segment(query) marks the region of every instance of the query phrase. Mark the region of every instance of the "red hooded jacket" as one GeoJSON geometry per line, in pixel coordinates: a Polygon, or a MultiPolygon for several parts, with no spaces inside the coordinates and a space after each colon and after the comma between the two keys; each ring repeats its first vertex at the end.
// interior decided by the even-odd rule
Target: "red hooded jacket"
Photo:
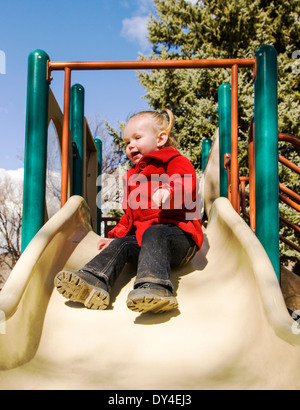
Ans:
{"type": "Polygon", "coordinates": [[[122,206],[125,213],[119,222],[108,234],[109,238],[116,238],[135,233],[138,242],[141,247],[143,233],[147,228],[154,224],[163,224],[172,223],[191,235],[191,236],[200,250],[203,240],[203,236],[200,219],[200,204],[198,190],[198,183],[195,171],[190,161],[179,153],[175,148],[170,147],[166,147],[153,152],[142,157],[140,161],[123,176],[124,189],[122,206]],[[170,200],[168,201],[159,208],[152,200],[152,195],[160,188],[168,189],[170,193],[170,200]]]}

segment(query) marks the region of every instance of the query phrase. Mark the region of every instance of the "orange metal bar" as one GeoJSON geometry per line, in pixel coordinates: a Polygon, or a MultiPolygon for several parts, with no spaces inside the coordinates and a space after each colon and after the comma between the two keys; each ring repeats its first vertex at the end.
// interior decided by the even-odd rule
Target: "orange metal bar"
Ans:
{"type": "Polygon", "coordinates": [[[249,136],[249,144],[248,148],[249,154],[249,184],[250,206],[250,225],[254,233],[255,231],[255,145],[254,147],[255,132],[254,117],[252,117],[250,125],[249,136]]]}
{"type": "Polygon", "coordinates": [[[217,59],[195,60],[158,60],[136,61],[91,61],[69,62],[57,62],[49,61],[48,66],[49,76],[51,71],[58,70],[63,70],[66,68],[73,70],[123,70],[132,69],[136,70],[147,69],[176,69],[199,68],[230,68],[234,65],[241,67],[251,67],[255,70],[256,58],[251,59],[217,59]]]}
{"type": "Polygon", "coordinates": [[[284,195],[280,194],[279,195],[279,199],[284,202],[288,205],[292,207],[299,212],[300,212],[300,205],[284,195]]]}
{"type": "Polygon", "coordinates": [[[71,76],[71,72],[70,68],[66,67],[64,71],[65,71],[64,96],[64,110],[63,119],[62,142],[62,159],[61,182],[61,207],[65,204],[67,200],[68,186],[68,166],[69,144],[69,126],[70,104],[70,96],[71,76]]]}
{"type": "Polygon", "coordinates": [[[232,109],[231,118],[231,177],[231,198],[232,206],[238,214],[240,210],[239,199],[239,187],[238,164],[238,65],[236,64],[232,66],[232,78],[231,105],[232,109]]]}
{"type": "MultiPolygon", "coordinates": [[[[289,134],[283,133],[279,133],[278,140],[281,142],[288,142],[295,146],[296,148],[300,149],[300,139],[297,137],[289,134]]],[[[281,155],[279,155],[279,161],[286,166],[300,175],[300,167],[295,164],[281,155]]],[[[294,200],[300,201],[300,195],[299,195],[287,187],[280,183],[279,184],[279,189],[286,194],[291,196],[294,200]]],[[[290,206],[300,212],[300,205],[284,195],[279,194],[279,198],[284,202],[290,206]]],[[[280,215],[280,221],[297,232],[300,233],[300,227],[294,224],[285,218],[280,215]]],[[[281,235],[280,234],[279,238],[290,247],[294,249],[298,252],[300,252],[300,247],[286,238],[281,235]]]]}
{"type": "Polygon", "coordinates": [[[246,197],[248,197],[248,195],[246,192],[246,183],[250,182],[249,181],[249,177],[243,177],[243,176],[239,178],[241,189],[241,207],[243,215],[250,219],[250,215],[248,213],[246,209],[246,197]]]}
{"type": "Polygon", "coordinates": [[[295,192],[281,183],[279,183],[279,189],[283,192],[289,195],[294,199],[300,202],[300,195],[295,192]]]}
{"type": "Polygon", "coordinates": [[[230,202],[231,202],[231,154],[227,153],[225,154],[224,155],[224,167],[227,171],[227,197],[230,202]]]}
{"type": "Polygon", "coordinates": [[[290,134],[283,133],[279,133],[279,138],[278,136],[279,141],[284,141],[292,143],[295,147],[300,149],[300,139],[297,137],[290,134]]]}
{"type": "Polygon", "coordinates": [[[300,174],[300,167],[295,164],[291,161],[287,159],[283,156],[279,154],[279,160],[280,162],[288,167],[297,173],[300,174]]]}
{"type": "MultiPolygon", "coordinates": [[[[296,148],[300,149],[300,139],[297,137],[289,134],[283,133],[279,133],[278,140],[282,142],[288,142],[295,146],[296,148]]],[[[300,167],[295,164],[283,156],[279,154],[279,161],[283,164],[299,174],[300,174],[300,167]]]]}

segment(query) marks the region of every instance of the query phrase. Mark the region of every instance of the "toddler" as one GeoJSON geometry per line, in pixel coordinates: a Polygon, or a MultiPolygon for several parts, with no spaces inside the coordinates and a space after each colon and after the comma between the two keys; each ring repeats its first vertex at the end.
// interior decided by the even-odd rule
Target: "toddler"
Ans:
{"type": "Polygon", "coordinates": [[[200,211],[196,173],[190,161],[178,152],[172,132],[174,118],[171,110],[165,109],[160,113],[153,111],[143,111],[132,116],[126,124],[123,134],[127,156],[133,165],[123,178],[124,183],[123,206],[124,214],[120,221],[109,233],[109,238],[100,239],[97,246],[100,252],[77,272],[60,271],[55,278],[55,285],[61,294],[72,301],[82,302],[89,309],[106,309],[109,304],[111,288],[127,262],[137,265],[137,273],[133,289],[128,295],[127,305],[132,311],[158,313],[177,308],[178,304],[173,292],[173,285],[170,279],[171,269],[188,263],[202,246],[203,236],[200,221],[200,211]]]}

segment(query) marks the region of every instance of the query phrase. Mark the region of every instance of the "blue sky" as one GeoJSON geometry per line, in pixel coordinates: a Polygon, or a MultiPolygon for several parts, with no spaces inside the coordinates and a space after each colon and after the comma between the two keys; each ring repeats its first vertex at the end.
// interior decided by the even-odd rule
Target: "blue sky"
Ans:
{"type": "MultiPolygon", "coordinates": [[[[113,60],[136,60],[139,52],[149,54],[151,49],[146,39],[146,22],[150,12],[154,12],[152,0],[54,0],[50,2],[45,0],[0,0],[0,49],[5,55],[5,74],[0,64],[0,136],[1,145],[0,156],[0,168],[15,169],[23,167],[23,162],[17,157],[24,154],[27,76],[27,63],[29,53],[36,49],[44,49],[52,61],[113,60]]],[[[80,83],[85,87],[85,115],[89,118],[101,117],[106,119],[115,126],[118,120],[125,121],[129,114],[148,107],[143,97],[145,91],[138,81],[134,71],[73,71],[71,84],[80,83]]],[[[61,107],[63,95],[63,72],[54,72],[51,87],[61,107]]]]}

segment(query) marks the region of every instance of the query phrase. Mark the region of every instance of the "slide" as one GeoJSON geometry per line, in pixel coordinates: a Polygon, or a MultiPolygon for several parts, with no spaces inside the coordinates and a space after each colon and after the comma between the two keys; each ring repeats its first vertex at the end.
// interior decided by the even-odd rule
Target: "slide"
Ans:
{"type": "Polygon", "coordinates": [[[224,198],[214,200],[209,215],[203,247],[189,264],[173,272],[172,277],[179,304],[178,309],[158,315],[150,313],[134,313],[126,307],[126,298],[133,285],[135,270],[128,264],[116,283],[108,310],[102,311],[89,310],[78,304],[67,301],[54,288],[53,281],[57,272],[64,268],[76,270],[97,253],[96,246],[99,237],[92,231],[89,221],[89,210],[83,198],[74,195],[40,230],[23,253],[0,294],[0,389],[101,389],[105,390],[160,389],[300,389],[300,325],[289,315],[273,268],[262,246],[246,223],[236,214],[228,200],[224,198]]]}

